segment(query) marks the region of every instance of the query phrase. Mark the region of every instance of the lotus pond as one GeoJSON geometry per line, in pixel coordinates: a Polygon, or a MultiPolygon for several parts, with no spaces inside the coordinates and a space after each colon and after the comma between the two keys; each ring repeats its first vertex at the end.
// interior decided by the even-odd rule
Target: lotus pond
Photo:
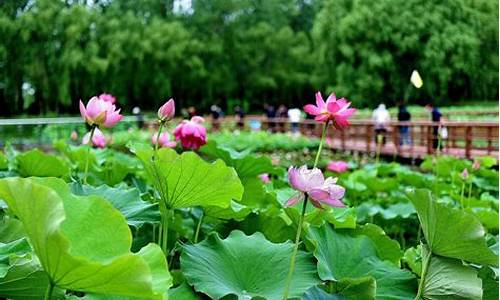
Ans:
{"type": "MultiPolygon", "coordinates": [[[[264,154],[241,150],[226,134],[209,135],[209,143],[196,152],[163,148],[158,150],[156,161],[152,160],[154,149],[145,141],[128,143],[125,148],[117,132],[115,146],[93,150],[64,141],[56,141],[50,154],[35,149],[21,153],[8,146],[0,157],[2,213],[0,256],[0,295],[9,299],[44,299],[49,286],[53,286],[52,299],[282,299],[301,211],[300,205],[286,206],[287,200],[297,192],[288,183],[286,169],[276,164],[276,158],[287,161],[287,156],[265,154],[274,143],[266,143],[268,133],[242,134],[256,141],[263,140],[257,150],[264,154]],[[87,183],[82,179],[89,158],[87,183]]],[[[428,158],[417,168],[394,163],[349,162],[347,171],[338,174],[325,170],[325,176],[338,176],[338,184],[345,187],[344,207],[307,207],[288,298],[295,299],[413,299],[418,295],[424,299],[498,299],[498,171],[493,167],[498,163],[492,158],[482,158],[475,163],[444,156],[428,158]]],[[[284,147],[274,144],[276,150],[299,157],[317,146],[317,141],[288,137],[292,141],[284,147]]],[[[321,161],[325,162],[338,156],[325,149],[321,161]]]]}
{"type": "Polygon", "coordinates": [[[83,136],[83,145],[78,145],[78,132],[71,132],[71,140],[57,140],[47,152],[36,148],[21,152],[8,144],[0,155],[0,296],[9,299],[109,299],[270,299],[498,299],[498,175],[496,158],[482,157],[473,162],[439,155],[428,157],[419,167],[383,162],[366,157],[342,161],[328,149],[323,149],[327,128],[331,123],[338,131],[350,125],[348,119],[355,111],[345,99],[336,99],[333,93],[325,102],[318,92],[316,105],[307,105],[303,108],[323,124],[323,134],[319,140],[294,135],[238,132],[207,135],[203,118],[198,116],[183,121],[173,129],[168,127],[175,113],[175,104],[172,98],[158,110],[158,132],[148,132],[134,129],[115,131],[111,140],[100,129],[115,126],[122,118],[109,95],[94,96],[86,106],[80,101],[80,112],[91,130],[83,136]]]}

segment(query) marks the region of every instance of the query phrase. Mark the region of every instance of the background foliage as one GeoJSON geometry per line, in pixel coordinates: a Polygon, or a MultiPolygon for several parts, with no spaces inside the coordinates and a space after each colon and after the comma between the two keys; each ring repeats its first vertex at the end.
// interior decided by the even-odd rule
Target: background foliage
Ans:
{"type": "Polygon", "coordinates": [[[75,102],[101,92],[110,92],[116,95],[127,113],[135,105],[152,110],[168,97],[174,96],[180,106],[195,105],[202,111],[215,102],[224,109],[243,101],[254,111],[260,110],[264,102],[297,106],[309,100],[315,90],[337,91],[340,96],[347,96],[359,106],[373,106],[381,100],[391,104],[407,96],[414,104],[430,98],[440,104],[450,104],[462,99],[493,99],[498,97],[498,2],[494,0],[455,0],[439,1],[417,0],[388,0],[384,1],[350,0],[193,0],[192,9],[173,12],[174,0],[3,0],[0,6],[0,114],[77,113],[75,102]],[[412,69],[419,69],[424,80],[424,88],[417,90],[408,88],[408,79],[412,69]]]}

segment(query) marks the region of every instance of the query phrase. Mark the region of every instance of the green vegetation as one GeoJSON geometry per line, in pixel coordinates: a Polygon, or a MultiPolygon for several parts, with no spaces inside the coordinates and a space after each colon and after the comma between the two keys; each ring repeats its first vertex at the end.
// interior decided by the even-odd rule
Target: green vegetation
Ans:
{"type": "MultiPolygon", "coordinates": [[[[138,140],[138,133],[129,136],[128,148],[88,150],[86,146],[75,147],[63,142],[55,142],[53,154],[46,154],[36,149],[20,153],[8,147],[0,155],[0,296],[15,300],[34,299],[71,300],[138,299],[219,299],[232,296],[282,300],[294,234],[301,214],[299,205],[287,207],[283,204],[297,192],[288,185],[285,168],[277,165],[268,157],[237,151],[241,146],[219,134],[197,153],[162,148],[155,157],[152,147],[138,140]],[[88,184],[82,183],[87,158],[90,162],[88,184]],[[270,182],[264,182],[257,176],[268,173],[270,182]]],[[[474,163],[450,157],[428,157],[417,169],[395,163],[365,164],[350,163],[347,171],[341,174],[325,172],[325,176],[338,176],[338,184],[345,187],[344,207],[307,208],[304,215],[305,224],[289,295],[303,300],[332,299],[498,299],[498,175],[496,159],[485,157],[474,163]]],[[[288,155],[314,146],[296,141],[293,150],[275,141],[258,145],[254,150],[286,149],[288,155]]],[[[323,151],[322,161],[335,158],[331,151],[323,151]]],[[[265,136],[256,136],[251,139],[247,138],[247,144],[265,136]]],[[[301,164],[313,158],[303,158],[301,164]]]]}
{"type": "Polygon", "coordinates": [[[245,111],[260,111],[264,102],[299,106],[312,99],[314,91],[335,92],[354,101],[356,107],[373,106],[382,100],[391,105],[406,97],[413,103],[420,104],[430,99],[441,105],[469,99],[497,99],[498,92],[498,2],[491,0],[422,1],[418,0],[362,1],[340,0],[265,0],[195,0],[191,12],[173,12],[174,1],[153,0],[143,1],[125,0],[95,1],[30,0],[5,0],[0,2],[0,114],[6,116],[22,114],[77,113],[76,102],[102,92],[109,92],[117,96],[120,106],[128,113],[136,104],[147,110],[152,110],[168,97],[173,96],[182,108],[193,104],[203,112],[215,102],[229,112],[235,104],[244,105],[245,111]],[[425,85],[419,91],[409,86],[409,76],[413,69],[420,70],[425,85]]]}

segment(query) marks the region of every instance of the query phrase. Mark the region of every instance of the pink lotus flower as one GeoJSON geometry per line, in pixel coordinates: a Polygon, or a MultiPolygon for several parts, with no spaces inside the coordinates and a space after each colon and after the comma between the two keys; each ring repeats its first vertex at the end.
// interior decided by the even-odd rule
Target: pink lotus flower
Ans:
{"type": "Polygon", "coordinates": [[[120,113],[120,109],[116,109],[115,105],[110,102],[101,99],[97,97],[92,97],[88,102],[86,107],[80,99],[80,112],[83,119],[91,126],[95,125],[98,126],[111,127],[117,124],[123,117],[120,113]]]}
{"type": "Polygon", "coordinates": [[[316,92],[316,105],[309,104],[304,106],[304,111],[309,114],[315,116],[315,120],[319,122],[325,122],[332,121],[334,126],[338,129],[341,130],[349,126],[348,118],[354,113],[356,112],[356,109],[350,108],[349,107],[351,103],[346,101],[346,99],[342,98],[337,100],[335,94],[333,93],[328,97],[326,102],[324,101],[320,92],[316,92]]]}
{"type": "Polygon", "coordinates": [[[469,169],[465,168],[464,169],[461,173],[462,178],[464,179],[468,179],[469,175],[468,170],[469,169]]]}
{"type": "MultiPolygon", "coordinates": [[[[97,128],[96,129],[95,127],[94,132],[92,139],[92,145],[99,148],[104,148],[106,145],[106,139],[103,133],[97,128]]],[[[88,144],[89,142],[90,136],[90,132],[89,132],[85,134],[82,140],[83,145],[84,144],[88,144]]]]}
{"type": "Polygon", "coordinates": [[[184,120],[175,128],[174,133],[176,140],[180,141],[183,147],[195,150],[199,149],[202,145],[206,144],[206,130],[201,123],[204,123],[204,118],[197,116],[193,116],[190,121],[184,120]]]}
{"type": "Polygon", "coordinates": [[[291,185],[294,189],[300,191],[300,194],[292,197],[286,202],[285,206],[290,206],[294,205],[304,198],[304,192],[308,195],[312,203],[315,207],[322,208],[322,204],[324,204],[335,207],[342,207],[346,206],[341,202],[346,190],[342,187],[336,184],[337,178],[330,177],[325,180],[321,170],[314,168],[310,170],[305,165],[299,168],[290,167],[288,171],[288,178],[291,185]]]}
{"type": "MultiPolygon", "coordinates": [[[[170,136],[168,132],[164,132],[160,134],[159,141],[159,146],[162,147],[175,148],[177,144],[175,141],[170,141],[170,136]]],[[[157,141],[157,137],[158,133],[154,133],[152,137],[152,141],[153,145],[156,145],[157,141]]]]}
{"type": "Polygon", "coordinates": [[[70,137],[72,141],[76,141],[78,138],[78,134],[74,129],[71,133],[70,137]]]}
{"type": "Polygon", "coordinates": [[[163,105],[159,108],[158,113],[158,119],[163,122],[170,120],[174,117],[175,113],[175,103],[173,99],[171,98],[163,105]]]}
{"type": "Polygon", "coordinates": [[[330,161],[327,165],[327,170],[337,173],[343,173],[347,171],[348,167],[348,166],[347,162],[341,161],[330,161]]]}
{"type": "Polygon", "coordinates": [[[116,99],[112,94],[102,93],[103,94],[99,95],[99,99],[103,100],[104,101],[111,102],[109,103],[114,104],[116,103],[116,99]]]}
{"type": "Polygon", "coordinates": [[[474,160],[472,167],[473,170],[479,170],[481,166],[480,161],[478,160],[474,160]]]}
{"type": "Polygon", "coordinates": [[[269,183],[270,181],[269,175],[268,173],[265,173],[258,175],[259,179],[265,184],[269,183]]]}

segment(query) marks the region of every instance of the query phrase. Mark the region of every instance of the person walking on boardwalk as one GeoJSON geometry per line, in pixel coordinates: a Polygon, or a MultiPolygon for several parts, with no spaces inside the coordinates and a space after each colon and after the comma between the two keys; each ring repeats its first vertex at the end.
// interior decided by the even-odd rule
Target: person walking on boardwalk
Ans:
{"type": "Polygon", "coordinates": [[[385,145],[386,139],[387,127],[390,121],[390,116],[388,111],[386,108],[385,104],[381,103],[374,111],[372,115],[372,119],[374,123],[375,133],[375,142],[378,143],[380,142],[383,145],[385,145]]]}
{"type": "Polygon", "coordinates": [[[433,149],[438,149],[438,147],[442,148],[439,144],[439,129],[441,125],[441,121],[442,115],[438,108],[436,107],[431,103],[430,103],[425,106],[427,111],[431,113],[431,120],[436,124],[434,125],[433,126],[433,133],[432,137],[433,149]]]}
{"type": "MultiPolygon", "coordinates": [[[[409,145],[411,144],[410,131],[410,127],[407,125],[400,125],[399,128],[399,133],[400,135],[399,140],[399,144],[402,145],[409,145]]],[[[411,115],[406,106],[404,103],[401,103],[398,108],[398,115],[397,117],[399,122],[409,122],[411,119],[411,115]]]]}

